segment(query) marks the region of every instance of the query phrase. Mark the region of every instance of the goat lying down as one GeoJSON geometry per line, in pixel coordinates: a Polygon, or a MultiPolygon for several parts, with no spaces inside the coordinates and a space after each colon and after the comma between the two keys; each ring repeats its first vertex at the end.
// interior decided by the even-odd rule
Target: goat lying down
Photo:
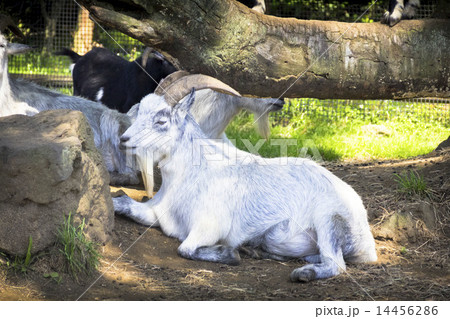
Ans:
{"type": "Polygon", "coordinates": [[[346,269],[345,261],[356,262],[371,262],[377,259],[374,242],[367,219],[367,213],[359,196],[350,186],[319,165],[307,159],[293,158],[265,159],[254,155],[254,161],[239,164],[226,150],[229,145],[226,141],[209,139],[189,113],[194,103],[194,90],[188,97],[173,107],[176,102],[169,102],[160,96],[154,96],[142,101],[135,122],[121,137],[122,145],[135,154],[143,151],[153,153],[152,159],[161,167],[163,183],[158,193],[147,203],[139,203],[126,196],[113,198],[116,213],[130,218],[139,223],[153,227],[160,227],[166,235],[177,238],[182,242],[177,253],[186,258],[234,265],[240,263],[239,248],[245,246],[245,250],[252,252],[262,251],[262,256],[281,260],[300,257],[311,263],[293,271],[290,276],[292,281],[307,281],[335,276],[346,269]],[[207,154],[217,154],[216,161],[207,161],[207,154]]]}
{"type": "MultiPolygon", "coordinates": [[[[83,112],[87,119],[93,131],[95,144],[101,152],[107,168],[111,175],[111,183],[118,185],[135,184],[139,183],[137,168],[131,164],[124,152],[119,149],[120,135],[130,126],[136,115],[140,104],[135,105],[126,115],[110,109],[102,104],[79,97],[70,96],[50,90],[33,83],[21,80],[16,80],[9,77],[7,65],[7,55],[26,52],[32,48],[21,44],[9,43],[0,32],[0,117],[15,114],[33,115],[44,110],[57,109],[71,109],[83,112]]],[[[246,109],[255,113],[259,119],[258,123],[262,134],[267,136],[269,131],[268,112],[281,109],[284,102],[278,99],[258,99],[239,97],[228,98],[228,95],[210,90],[204,90],[203,95],[203,104],[196,104],[193,108],[195,114],[208,136],[216,138],[223,137],[223,132],[230,121],[241,109],[246,109]]],[[[200,75],[192,77],[182,72],[176,72],[175,76],[187,78],[196,81],[202,81],[212,78],[200,75]]],[[[144,171],[144,181],[148,182],[148,189],[153,188],[153,170],[144,171]]],[[[160,88],[158,94],[163,94],[165,90],[160,88]]],[[[169,78],[165,83],[170,85],[169,78]]]]}
{"type": "Polygon", "coordinates": [[[30,50],[31,48],[25,45],[12,43],[8,43],[3,35],[0,32],[0,116],[6,116],[15,114],[32,115],[45,110],[58,109],[66,109],[77,110],[83,112],[93,131],[95,144],[99,149],[102,154],[106,166],[111,175],[111,184],[135,184],[139,183],[137,172],[133,169],[127,166],[126,154],[119,149],[119,137],[131,124],[131,120],[129,116],[110,109],[99,103],[93,102],[82,98],[65,95],[45,88],[31,82],[13,79],[9,77],[7,65],[7,55],[22,53],[30,50]]]}

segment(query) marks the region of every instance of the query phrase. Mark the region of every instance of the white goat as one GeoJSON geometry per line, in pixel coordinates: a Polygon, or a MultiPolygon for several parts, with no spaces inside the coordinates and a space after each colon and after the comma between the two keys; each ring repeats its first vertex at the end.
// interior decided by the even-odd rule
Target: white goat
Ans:
{"type": "MultiPolygon", "coordinates": [[[[207,137],[215,139],[223,139],[228,143],[230,147],[234,147],[226,137],[224,132],[228,124],[234,116],[244,109],[254,113],[260,134],[267,139],[270,132],[268,117],[270,112],[281,110],[285,100],[272,98],[255,98],[241,97],[238,92],[222,82],[214,78],[199,74],[190,74],[184,71],[177,71],[164,79],[159,85],[153,94],[147,95],[141,102],[141,104],[150,105],[155,109],[159,108],[161,102],[165,107],[167,99],[171,100],[173,105],[193,88],[200,89],[197,93],[195,101],[191,109],[192,116],[199,125],[207,137]],[[221,92],[227,92],[232,94],[226,94],[221,92]],[[164,98],[157,98],[162,95],[164,98]]],[[[152,154],[142,152],[138,152],[137,158],[144,181],[146,189],[151,198],[153,195],[154,175],[153,160],[150,158],[152,154]]],[[[128,113],[134,121],[137,115],[140,105],[135,105],[128,113]]],[[[141,117],[145,115],[146,110],[142,110],[141,117]]],[[[247,158],[249,154],[244,152],[243,156],[247,158]]],[[[239,156],[241,151],[235,149],[239,156]]]]}
{"type": "Polygon", "coordinates": [[[371,262],[377,259],[374,241],[368,224],[366,211],[360,198],[350,186],[322,167],[307,159],[295,158],[264,159],[259,157],[246,164],[236,164],[234,160],[225,150],[228,143],[209,139],[189,114],[194,101],[194,91],[184,101],[173,108],[171,103],[163,103],[165,97],[154,95],[142,100],[136,120],[121,138],[122,144],[134,152],[141,150],[152,153],[154,161],[160,165],[163,181],[161,188],[151,201],[139,203],[126,196],[113,198],[115,212],[145,225],[155,227],[159,226],[166,235],[178,238],[182,242],[177,251],[184,258],[237,265],[241,260],[237,249],[244,245],[263,251],[265,256],[278,259],[300,257],[311,263],[291,272],[291,281],[307,281],[334,276],[345,270],[345,260],[353,262],[371,262]],[[211,151],[222,157],[221,161],[207,161],[211,151]],[[200,152],[207,147],[207,154],[200,152]]]}
{"type": "MultiPolygon", "coordinates": [[[[0,117],[15,114],[33,115],[43,110],[56,109],[71,109],[83,112],[93,130],[95,143],[102,153],[107,168],[111,175],[111,184],[138,184],[137,169],[127,161],[126,154],[119,149],[119,137],[129,126],[136,116],[139,104],[135,105],[127,114],[122,114],[99,103],[87,100],[83,98],[65,95],[42,87],[30,82],[10,78],[8,74],[7,55],[25,52],[31,49],[27,45],[8,43],[0,32],[0,117]]],[[[280,110],[284,104],[283,100],[267,98],[263,99],[231,96],[210,90],[203,90],[200,102],[195,104],[193,111],[202,128],[208,136],[215,138],[224,137],[224,130],[233,117],[242,109],[246,109],[255,113],[261,134],[267,137],[269,132],[268,112],[280,110]]],[[[194,87],[210,85],[217,88],[228,87],[221,82],[213,78],[201,75],[186,75],[186,72],[176,72],[167,78],[166,85],[159,88],[158,95],[166,94],[165,89],[168,90],[169,95],[176,95],[180,80],[184,84],[194,87]],[[178,85],[172,85],[175,78],[178,85]]],[[[153,168],[144,170],[143,175],[148,190],[153,188],[153,168]]]]}

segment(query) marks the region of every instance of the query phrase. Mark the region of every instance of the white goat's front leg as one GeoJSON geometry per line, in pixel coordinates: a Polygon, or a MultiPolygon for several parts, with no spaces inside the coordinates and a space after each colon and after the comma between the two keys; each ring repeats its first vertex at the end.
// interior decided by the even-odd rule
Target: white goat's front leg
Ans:
{"type": "Polygon", "coordinates": [[[128,217],[137,222],[146,226],[157,227],[159,226],[159,222],[157,217],[155,213],[153,205],[151,205],[151,201],[144,203],[140,203],[125,195],[123,196],[112,198],[114,207],[116,214],[121,215],[128,217]]]}
{"type": "MultiPolygon", "coordinates": [[[[221,263],[232,265],[238,265],[240,262],[240,257],[237,249],[230,246],[217,244],[221,239],[224,228],[215,221],[206,219],[202,220],[197,220],[195,225],[187,237],[178,248],[178,252],[182,257],[195,260],[200,260],[221,263]]],[[[207,217],[207,214],[202,216],[207,217]]]]}

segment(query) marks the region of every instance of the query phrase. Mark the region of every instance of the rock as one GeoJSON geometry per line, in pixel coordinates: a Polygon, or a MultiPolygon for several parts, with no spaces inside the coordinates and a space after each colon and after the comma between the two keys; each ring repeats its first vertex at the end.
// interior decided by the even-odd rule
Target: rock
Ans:
{"type": "Polygon", "coordinates": [[[443,150],[449,148],[450,148],[450,135],[446,140],[440,143],[435,150],[438,151],[443,150]]]}
{"type": "Polygon", "coordinates": [[[408,214],[397,212],[388,217],[383,223],[373,228],[372,232],[375,238],[380,239],[389,240],[393,240],[397,242],[405,243],[409,241],[414,242],[417,236],[417,232],[415,228],[415,222],[410,214],[408,214]]]}
{"type": "Polygon", "coordinates": [[[383,221],[383,223],[379,224],[372,229],[373,234],[375,238],[387,240],[393,240],[397,242],[404,243],[408,242],[412,243],[416,242],[419,238],[429,235],[431,231],[436,231],[437,225],[434,208],[431,204],[425,201],[417,201],[415,202],[404,205],[401,212],[397,212],[391,215],[383,221]]]}
{"type": "Polygon", "coordinates": [[[24,255],[27,251],[29,235],[33,238],[32,254],[51,246],[56,240],[57,230],[63,222],[63,217],[72,213],[75,226],[85,219],[85,232],[88,238],[97,242],[104,242],[108,240],[113,228],[114,218],[113,207],[109,189],[109,176],[100,154],[95,146],[92,132],[82,112],[65,110],[44,111],[32,117],[17,115],[0,118],[0,250],[13,255],[24,255]]]}

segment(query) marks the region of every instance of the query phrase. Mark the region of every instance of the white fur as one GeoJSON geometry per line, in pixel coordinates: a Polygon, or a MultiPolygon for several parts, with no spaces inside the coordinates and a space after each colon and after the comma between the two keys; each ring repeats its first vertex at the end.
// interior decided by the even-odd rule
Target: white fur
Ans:
{"type": "Polygon", "coordinates": [[[262,250],[264,255],[279,259],[290,257],[303,257],[313,263],[294,270],[291,275],[292,281],[306,281],[334,276],[345,270],[345,261],[364,262],[376,260],[375,244],[368,224],[366,211],[360,198],[350,186],[319,165],[307,159],[295,158],[284,158],[285,165],[280,165],[280,159],[264,159],[254,155],[252,161],[243,164],[238,162],[245,152],[240,151],[236,159],[232,148],[227,148],[228,142],[221,140],[212,140],[208,138],[189,114],[193,93],[173,110],[167,105],[161,97],[149,96],[142,101],[136,120],[121,138],[124,145],[135,152],[152,153],[151,157],[161,168],[163,183],[158,193],[147,203],[139,203],[126,196],[113,199],[116,212],[148,226],[159,226],[166,235],[177,238],[182,242],[178,249],[180,255],[187,258],[232,264],[239,263],[238,248],[244,245],[250,246],[251,250],[262,250]],[[208,156],[197,147],[198,143],[208,148],[207,153],[214,151],[219,156],[214,160],[208,160],[208,156]]]}
{"type": "Polygon", "coordinates": [[[102,154],[105,163],[108,170],[111,174],[111,182],[114,184],[136,184],[140,181],[137,176],[137,172],[132,168],[126,166],[126,154],[119,149],[119,137],[131,123],[130,118],[126,115],[110,109],[100,103],[93,102],[82,98],[65,95],[45,88],[33,83],[21,80],[16,80],[9,77],[8,70],[8,60],[6,48],[8,44],[4,36],[0,33],[0,83],[0,116],[6,116],[15,114],[34,115],[41,111],[53,109],[68,109],[81,111],[86,117],[93,131],[95,144],[99,149],[102,154]]]}
{"type": "Polygon", "coordinates": [[[100,88],[96,95],[96,100],[97,102],[101,102],[101,100],[103,97],[104,91],[103,87],[101,88],[100,88]]]}
{"type": "Polygon", "coordinates": [[[389,5],[390,9],[384,13],[381,22],[387,24],[392,27],[403,19],[410,19],[414,17],[416,10],[420,5],[420,0],[390,0],[389,5]]]}
{"type": "MultiPolygon", "coordinates": [[[[195,101],[191,109],[192,116],[196,121],[207,137],[214,139],[223,139],[232,146],[231,142],[227,139],[224,132],[227,126],[234,116],[244,109],[254,113],[257,120],[258,128],[261,135],[267,138],[270,132],[268,118],[270,112],[280,110],[284,102],[282,100],[271,98],[251,98],[235,96],[221,93],[208,89],[197,91],[195,101]]],[[[146,115],[165,107],[166,103],[164,97],[153,94],[149,94],[141,100],[141,103],[132,107],[128,113],[134,121],[138,115],[142,118],[146,118],[146,115]],[[146,106],[140,109],[140,105],[146,106]]],[[[138,166],[141,170],[146,189],[150,197],[153,196],[154,180],[153,160],[151,158],[152,154],[147,154],[147,152],[139,152],[137,155],[138,166]]],[[[249,153],[242,154],[239,150],[235,148],[236,152],[246,158],[250,158],[249,153]]]]}

